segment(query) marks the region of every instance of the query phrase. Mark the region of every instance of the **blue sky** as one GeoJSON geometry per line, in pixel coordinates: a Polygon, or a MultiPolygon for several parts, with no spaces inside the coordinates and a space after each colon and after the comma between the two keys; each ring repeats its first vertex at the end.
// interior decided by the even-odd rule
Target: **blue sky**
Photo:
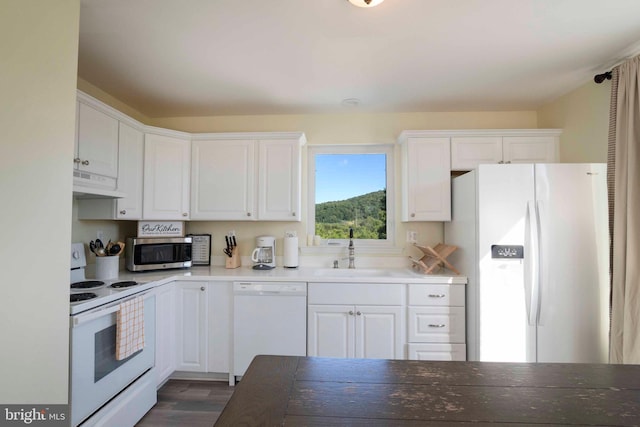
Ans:
{"type": "Polygon", "coordinates": [[[316,174],[316,192],[315,199],[316,203],[343,200],[356,196],[384,189],[386,185],[385,154],[317,154],[315,158],[316,174]]]}

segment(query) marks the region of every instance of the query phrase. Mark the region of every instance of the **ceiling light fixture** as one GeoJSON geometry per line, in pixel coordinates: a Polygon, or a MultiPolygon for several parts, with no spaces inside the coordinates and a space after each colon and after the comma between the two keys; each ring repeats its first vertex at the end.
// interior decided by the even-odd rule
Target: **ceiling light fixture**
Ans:
{"type": "Polygon", "coordinates": [[[350,3],[356,6],[365,8],[372,7],[376,6],[382,3],[385,0],[348,0],[350,3]]]}

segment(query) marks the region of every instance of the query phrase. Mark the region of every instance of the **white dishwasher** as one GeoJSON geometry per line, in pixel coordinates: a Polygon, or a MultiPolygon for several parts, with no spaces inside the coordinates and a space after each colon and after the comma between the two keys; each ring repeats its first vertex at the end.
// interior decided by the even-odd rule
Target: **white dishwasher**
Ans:
{"type": "Polygon", "coordinates": [[[252,359],[257,355],[306,356],[307,304],[307,282],[234,282],[233,347],[233,373],[237,376],[243,376],[252,359]]]}

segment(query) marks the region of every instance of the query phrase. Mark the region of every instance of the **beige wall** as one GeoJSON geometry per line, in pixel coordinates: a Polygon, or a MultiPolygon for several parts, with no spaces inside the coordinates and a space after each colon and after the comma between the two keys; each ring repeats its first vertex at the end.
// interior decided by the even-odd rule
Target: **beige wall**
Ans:
{"type": "Polygon", "coordinates": [[[607,162],[607,146],[609,111],[611,85],[609,80],[599,85],[590,80],[589,82],[538,110],[538,120],[540,128],[559,128],[563,129],[560,146],[560,161],[565,162],[575,163],[588,162],[607,162]]]}
{"type": "Polygon", "coordinates": [[[79,15],[79,0],[40,1],[36,0],[3,0],[0,4],[0,52],[2,59],[0,70],[0,121],[2,153],[0,157],[0,199],[4,208],[0,211],[3,243],[0,247],[0,285],[2,289],[0,316],[0,403],[62,404],[68,401],[68,338],[69,248],[71,231],[72,187],[71,162],[73,155],[75,119],[75,95],[78,47],[79,15]]]}

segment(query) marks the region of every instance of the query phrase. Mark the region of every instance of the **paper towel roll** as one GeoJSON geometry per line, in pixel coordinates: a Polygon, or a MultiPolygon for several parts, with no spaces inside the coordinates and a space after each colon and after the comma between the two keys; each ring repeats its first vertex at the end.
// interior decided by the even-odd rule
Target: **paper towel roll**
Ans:
{"type": "Polygon", "coordinates": [[[289,268],[293,268],[298,267],[298,237],[284,237],[284,243],[283,266],[289,268]]]}

